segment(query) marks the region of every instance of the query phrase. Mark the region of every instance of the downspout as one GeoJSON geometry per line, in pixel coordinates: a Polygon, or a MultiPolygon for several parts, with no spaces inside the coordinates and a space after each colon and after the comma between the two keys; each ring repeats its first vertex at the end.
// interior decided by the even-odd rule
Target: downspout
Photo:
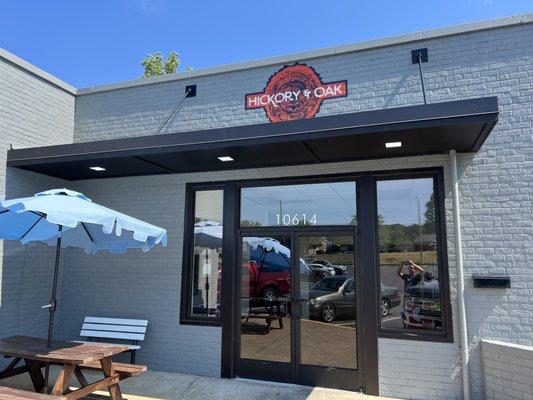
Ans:
{"type": "Polygon", "coordinates": [[[451,175],[452,179],[453,211],[454,232],[457,275],[457,292],[459,318],[460,341],[462,366],[463,400],[470,400],[470,385],[469,362],[469,353],[467,329],[466,311],[465,307],[464,278],[463,258],[459,198],[458,177],[457,158],[455,150],[450,150],[451,175]]]}

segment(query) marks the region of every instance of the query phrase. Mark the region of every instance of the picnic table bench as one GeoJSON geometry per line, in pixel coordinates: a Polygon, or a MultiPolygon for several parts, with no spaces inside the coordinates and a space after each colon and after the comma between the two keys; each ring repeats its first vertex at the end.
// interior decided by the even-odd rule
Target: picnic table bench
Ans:
{"type": "MultiPolygon", "coordinates": [[[[265,334],[268,334],[270,332],[272,325],[272,321],[278,321],[279,329],[283,329],[283,318],[285,314],[284,308],[281,301],[277,300],[269,301],[261,307],[257,309],[253,308],[250,300],[247,314],[241,315],[241,320],[244,319],[246,324],[251,319],[260,319],[265,320],[266,324],[265,330],[265,334]],[[265,311],[262,311],[263,307],[265,311]]],[[[261,301],[265,301],[262,298],[261,301]]]]}
{"type": "Polygon", "coordinates": [[[46,340],[22,336],[14,336],[4,339],[0,339],[0,354],[14,358],[6,368],[0,372],[0,379],[28,372],[36,393],[15,389],[0,387],[0,398],[12,400],[26,399],[39,400],[76,400],[101,389],[108,389],[112,400],[122,400],[119,382],[124,379],[134,376],[146,371],[146,367],[136,365],[113,363],[112,356],[127,351],[129,346],[100,343],[77,343],[61,341],[53,341],[50,350],[46,346],[46,340]],[[51,394],[42,394],[46,382],[40,369],[47,364],[60,365],[62,368],[53,386],[51,394]],[[103,372],[104,378],[89,384],[82,373],[84,369],[99,370],[103,372]],[[70,391],[68,387],[69,381],[74,375],[82,386],[78,389],[70,391]],[[25,360],[23,366],[17,366],[21,360],[25,360]]]}
{"type": "Polygon", "coordinates": [[[0,386],[0,398],[3,400],[67,400],[66,396],[56,396],[44,394],[40,393],[30,392],[23,390],[0,386]]]}
{"type": "MultiPolygon", "coordinates": [[[[113,362],[114,371],[119,374],[120,380],[123,380],[127,378],[140,375],[142,373],[147,371],[147,367],[143,365],[134,365],[130,364],[113,362]]],[[[80,369],[85,370],[101,370],[101,365],[97,362],[87,362],[79,365],[80,369]]]]}

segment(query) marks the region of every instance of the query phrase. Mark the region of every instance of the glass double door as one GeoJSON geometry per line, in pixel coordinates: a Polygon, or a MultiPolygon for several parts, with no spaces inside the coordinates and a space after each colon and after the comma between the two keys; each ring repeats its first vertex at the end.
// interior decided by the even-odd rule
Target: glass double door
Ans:
{"type": "Polygon", "coordinates": [[[312,231],[300,232],[296,229],[292,231],[273,232],[246,230],[246,234],[240,235],[240,331],[238,336],[236,372],[239,377],[357,390],[362,386],[359,371],[359,356],[360,338],[357,319],[360,272],[358,268],[356,250],[357,238],[353,230],[339,231],[312,231]]]}

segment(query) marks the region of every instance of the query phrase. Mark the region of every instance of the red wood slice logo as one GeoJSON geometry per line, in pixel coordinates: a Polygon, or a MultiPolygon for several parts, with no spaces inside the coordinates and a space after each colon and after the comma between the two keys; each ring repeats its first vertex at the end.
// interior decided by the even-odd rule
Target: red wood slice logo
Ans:
{"type": "Polygon", "coordinates": [[[291,66],[285,66],[277,72],[271,76],[263,92],[247,94],[245,98],[245,109],[252,109],[264,108],[266,115],[271,122],[287,121],[300,119],[313,118],[319,111],[322,101],[328,99],[347,96],[347,81],[323,83],[320,77],[313,68],[305,64],[296,64],[291,66]]]}

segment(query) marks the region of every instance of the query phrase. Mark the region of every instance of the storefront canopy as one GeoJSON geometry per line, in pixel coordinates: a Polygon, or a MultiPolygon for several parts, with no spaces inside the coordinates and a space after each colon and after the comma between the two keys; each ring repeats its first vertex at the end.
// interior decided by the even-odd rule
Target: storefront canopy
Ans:
{"type": "Polygon", "coordinates": [[[9,151],[6,165],[69,180],[176,173],[244,168],[268,167],[295,164],[316,163],[443,153],[453,149],[462,152],[477,152],[498,120],[498,103],[496,97],[482,98],[335,115],[303,120],[262,124],[118,139],[14,150],[9,151]],[[230,156],[234,161],[220,162],[219,156],[230,156]],[[401,147],[387,147],[386,143],[401,142],[401,147]],[[98,172],[89,168],[96,166],[105,168],[105,172],[98,172]]]}

